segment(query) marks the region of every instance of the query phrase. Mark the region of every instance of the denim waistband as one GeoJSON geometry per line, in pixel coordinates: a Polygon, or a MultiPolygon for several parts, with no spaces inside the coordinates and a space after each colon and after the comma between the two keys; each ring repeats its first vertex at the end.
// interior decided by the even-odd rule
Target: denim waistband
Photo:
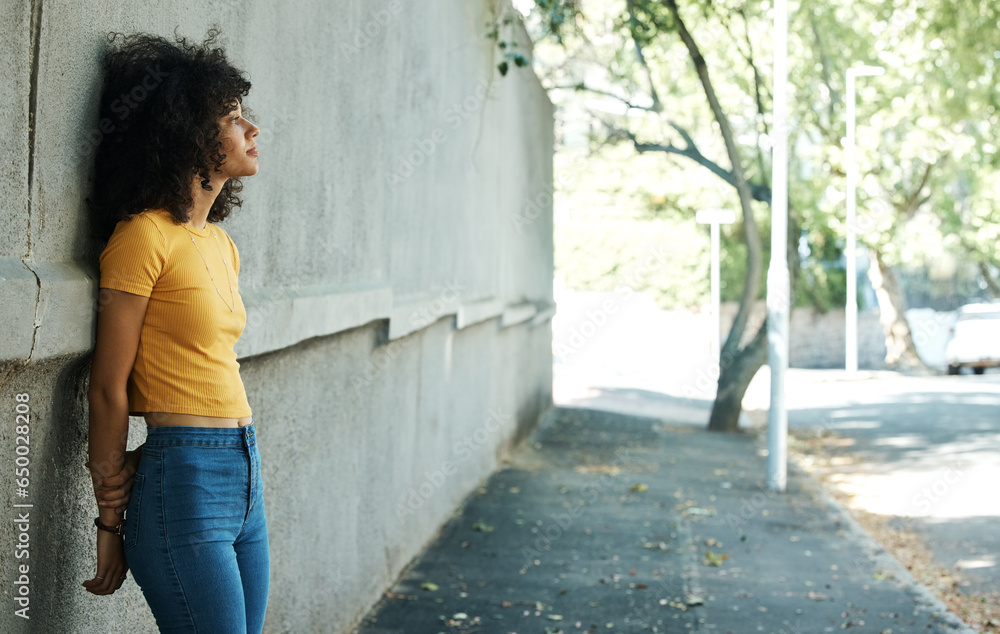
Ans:
{"type": "Polygon", "coordinates": [[[253,422],[248,425],[241,427],[156,426],[147,428],[147,435],[145,443],[145,448],[190,445],[224,447],[228,446],[237,447],[243,447],[255,444],[255,430],[253,422]]]}

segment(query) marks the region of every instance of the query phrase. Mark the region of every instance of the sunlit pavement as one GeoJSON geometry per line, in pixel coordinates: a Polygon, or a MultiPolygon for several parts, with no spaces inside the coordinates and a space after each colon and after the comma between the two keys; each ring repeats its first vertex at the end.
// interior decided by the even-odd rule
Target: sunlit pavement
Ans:
{"type": "MultiPolygon", "coordinates": [[[[1000,375],[913,377],[890,373],[875,373],[852,377],[843,372],[797,370],[789,375],[789,425],[795,429],[828,430],[847,440],[837,449],[845,458],[830,468],[830,479],[852,497],[852,506],[872,513],[900,518],[897,524],[925,535],[938,563],[958,569],[973,583],[968,589],[994,593],[1000,586],[1000,375]]],[[[766,390],[768,383],[766,371],[758,387],[766,390]]]]}
{"type": "MultiPolygon", "coordinates": [[[[969,589],[994,593],[1000,586],[1000,373],[989,372],[981,376],[905,376],[895,372],[790,369],[786,381],[788,420],[792,430],[830,431],[846,438],[839,450],[843,454],[830,477],[843,491],[853,495],[852,505],[869,512],[897,518],[896,523],[926,536],[939,563],[959,570],[973,582],[969,589]]],[[[669,415],[679,423],[706,425],[714,392],[713,365],[708,355],[706,319],[658,310],[642,295],[620,303],[620,311],[600,325],[596,309],[608,295],[578,293],[566,295],[554,324],[554,397],[556,404],[657,417],[669,415]]],[[[745,399],[741,428],[764,424],[770,404],[770,376],[766,365],[753,381],[745,399]]]]}

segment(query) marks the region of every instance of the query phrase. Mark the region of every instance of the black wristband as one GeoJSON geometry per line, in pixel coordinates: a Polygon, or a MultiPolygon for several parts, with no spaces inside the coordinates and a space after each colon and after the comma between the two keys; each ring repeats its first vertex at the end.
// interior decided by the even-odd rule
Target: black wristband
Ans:
{"type": "Polygon", "coordinates": [[[123,531],[124,519],[120,520],[116,526],[108,526],[101,523],[99,517],[94,517],[94,524],[98,529],[113,533],[119,536],[123,536],[123,531]]]}

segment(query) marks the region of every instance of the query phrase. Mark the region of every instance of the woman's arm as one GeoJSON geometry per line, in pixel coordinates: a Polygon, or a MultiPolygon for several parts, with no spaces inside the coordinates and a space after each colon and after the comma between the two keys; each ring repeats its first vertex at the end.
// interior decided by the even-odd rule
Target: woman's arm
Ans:
{"type": "MultiPolygon", "coordinates": [[[[137,353],[139,338],[149,297],[108,289],[101,289],[102,296],[97,319],[97,333],[88,394],[89,406],[89,463],[96,494],[99,479],[118,475],[123,468],[128,431],[128,405],[126,387],[137,353]]],[[[111,594],[118,588],[127,569],[121,537],[106,531],[97,530],[97,573],[94,579],[83,583],[88,591],[97,594],[111,594]]],[[[100,522],[107,525],[118,525],[120,518],[114,507],[99,507],[100,522]]]]}
{"type": "MultiPolygon", "coordinates": [[[[123,469],[116,475],[100,479],[95,482],[95,494],[98,500],[98,506],[113,508],[118,516],[123,516],[127,508],[134,479],[142,454],[144,444],[125,452],[123,469]]],[[[84,467],[91,469],[91,463],[87,460],[84,467]]]]}

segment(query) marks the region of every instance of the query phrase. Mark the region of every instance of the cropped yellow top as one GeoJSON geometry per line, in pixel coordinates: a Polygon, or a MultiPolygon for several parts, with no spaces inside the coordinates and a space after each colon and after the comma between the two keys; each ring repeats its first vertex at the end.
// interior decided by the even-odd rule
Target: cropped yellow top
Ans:
{"type": "Polygon", "coordinates": [[[127,393],[130,416],[151,412],[165,412],[229,418],[239,418],[251,415],[234,348],[246,324],[246,312],[238,289],[239,256],[236,246],[224,230],[209,221],[203,230],[179,222],[166,210],[148,210],[118,222],[100,258],[100,287],[149,297],[135,361],[127,383],[127,393]]]}

